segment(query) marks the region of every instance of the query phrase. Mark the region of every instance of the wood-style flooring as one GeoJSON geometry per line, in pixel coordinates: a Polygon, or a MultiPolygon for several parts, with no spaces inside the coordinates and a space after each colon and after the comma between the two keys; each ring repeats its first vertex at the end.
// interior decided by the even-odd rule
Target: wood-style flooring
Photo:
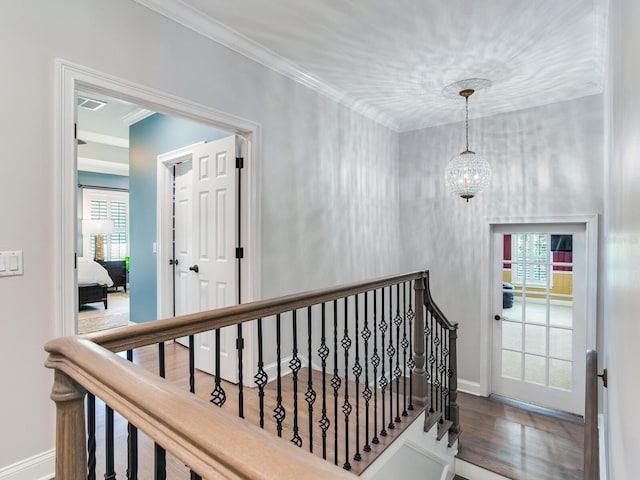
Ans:
{"type": "MultiPolygon", "coordinates": [[[[365,405],[360,384],[360,425],[359,432],[360,448],[356,446],[356,422],[355,383],[349,380],[349,401],[352,406],[349,424],[349,457],[346,456],[345,419],[342,410],[344,399],[344,382],[338,391],[337,404],[337,420],[338,432],[336,449],[335,435],[336,413],[331,378],[326,376],[327,412],[331,425],[327,432],[326,444],[327,460],[333,462],[342,467],[347,457],[353,473],[358,475],[424,410],[420,407],[407,411],[408,416],[402,416],[404,405],[400,394],[400,422],[391,421],[395,428],[389,429],[389,400],[388,389],[385,400],[386,416],[384,425],[389,435],[381,437],[382,421],[381,395],[378,391],[378,408],[377,427],[379,443],[372,443],[374,428],[373,407],[369,423],[371,452],[366,453],[362,448],[366,441],[365,418],[365,405]],[[360,454],[361,460],[357,461],[353,458],[356,453],[360,454]]],[[[188,350],[178,343],[165,345],[166,378],[188,390],[188,350]]],[[[308,369],[301,369],[298,375],[297,394],[298,413],[297,422],[302,451],[310,451],[309,430],[309,411],[305,396],[308,378],[308,369]]],[[[317,396],[311,416],[313,454],[323,456],[322,432],[318,426],[321,418],[322,404],[322,372],[313,371],[312,380],[317,396]]],[[[116,414],[114,424],[116,449],[115,456],[115,467],[118,478],[126,478],[127,462],[127,421],[116,414]]],[[[287,415],[282,424],[282,438],[292,440],[294,424],[293,405],[294,400],[292,375],[288,375],[282,379],[282,401],[287,415]]],[[[139,431],[139,480],[153,479],[154,450],[152,442],[139,431]]],[[[97,478],[104,478],[105,466],[104,415],[105,407],[101,402],[97,402],[96,424],[97,478]]],[[[273,415],[277,404],[277,382],[271,382],[265,387],[264,406],[264,428],[276,436],[277,425],[273,415]]],[[[244,419],[258,426],[260,419],[259,411],[258,388],[244,388],[244,419]]],[[[135,350],[134,362],[152,371],[158,372],[158,349],[156,345],[135,350]]],[[[196,370],[196,394],[210,401],[214,377],[196,370]]],[[[189,469],[167,453],[167,479],[189,479],[189,469]]],[[[238,415],[237,386],[223,381],[227,399],[223,409],[234,415],[238,415]]],[[[395,394],[396,386],[394,381],[393,417],[395,421],[397,410],[395,394]]],[[[401,392],[404,385],[400,382],[401,392]]]]}
{"type": "Polygon", "coordinates": [[[566,480],[583,478],[583,444],[584,426],[581,418],[563,414],[555,414],[499,398],[488,398],[459,393],[458,398],[460,409],[462,432],[460,439],[458,458],[511,479],[524,480],[566,480]]]}

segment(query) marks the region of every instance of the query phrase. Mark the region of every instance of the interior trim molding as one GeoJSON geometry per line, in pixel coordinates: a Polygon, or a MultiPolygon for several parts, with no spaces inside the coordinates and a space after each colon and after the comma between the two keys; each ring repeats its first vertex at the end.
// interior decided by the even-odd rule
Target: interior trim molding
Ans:
{"type": "Polygon", "coordinates": [[[12,465],[0,469],[0,480],[48,480],[53,478],[55,469],[55,450],[49,450],[18,462],[12,465]]]}
{"type": "Polygon", "coordinates": [[[78,171],[83,171],[114,175],[127,176],[129,175],[129,165],[102,160],[83,157],[77,157],[77,167],[78,171]]]}
{"type": "Polygon", "coordinates": [[[484,396],[482,393],[481,385],[480,383],[467,380],[463,379],[458,379],[458,391],[459,391],[477,396],[484,396]]]}
{"type": "Polygon", "coordinates": [[[134,0],[135,2],[180,24],[185,27],[218,43],[325,96],[346,107],[374,121],[395,131],[400,131],[400,126],[398,122],[376,108],[354,98],[345,92],[340,90],[333,85],[321,79],[294,63],[235,30],[206,15],[200,11],[178,0],[134,0]]]}
{"type": "Polygon", "coordinates": [[[475,480],[510,480],[506,477],[482,468],[458,458],[455,459],[455,474],[459,475],[466,478],[472,478],[475,480]]]}

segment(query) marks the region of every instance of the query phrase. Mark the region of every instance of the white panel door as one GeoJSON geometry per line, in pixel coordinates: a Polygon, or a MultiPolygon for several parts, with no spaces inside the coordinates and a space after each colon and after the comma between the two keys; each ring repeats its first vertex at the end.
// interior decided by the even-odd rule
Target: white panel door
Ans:
{"type": "MultiPolygon", "coordinates": [[[[235,257],[237,221],[236,214],[236,175],[235,162],[236,144],[235,135],[219,140],[194,146],[192,157],[192,183],[193,205],[192,213],[193,233],[192,238],[193,266],[197,265],[197,272],[190,271],[195,280],[194,295],[196,311],[201,311],[235,305],[238,297],[237,284],[237,261],[235,257]]],[[[237,372],[236,327],[228,327],[220,330],[220,376],[226,380],[237,383],[238,377],[237,372]]],[[[215,332],[207,332],[196,336],[195,365],[199,369],[215,375],[215,332]]]]}
{"type": "MultiPolygon", "coordinates": [[[[191,238],[193,214],[192,175],[192,162],[188,161],[175,165],[175,193],[174,237],[175,259],[176,264],[174,280],[175,284],[174,295],[175,316],[188,314],[197,311],[192,296],[195,285],[195,279],[188,267],[193,264],[192,242],[191,238]]],[[[178,340],[184,345],[189,346],[186,338],[178,340]]]]}
{"type": "Polygon", "coordinates": [[[493,240],[493,266],[494,298],[492,392],[527,402],[580,415],[584,413],[586,331],[586,241],[585,226],[581,224],[548,225],[513,225],[495,226],[493,240]]]}

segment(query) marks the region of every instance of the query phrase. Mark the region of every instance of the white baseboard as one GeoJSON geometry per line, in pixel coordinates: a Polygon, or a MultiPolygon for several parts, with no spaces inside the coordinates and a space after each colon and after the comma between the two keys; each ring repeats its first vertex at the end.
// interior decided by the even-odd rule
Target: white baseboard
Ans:
{"type": "Polygon", "coordinates": [[[480,383],[466,380],[462,379],[458,379],[458,390],[465,393],[471,394],[477,396],[483,396],[481,392],[481,387],[480,383]]]}
{"type": "Polygon", "coordinates": [[[0,469],[0,480],[49,480],[54,477],[55,467],[55,450],[50,450],[18,462],[12,465],[0,469]]]}
{"type": "Polygon", "coordinates": [[[465,461],[456,458],[455,463],[455,473],[463,477],[474,480],[509,480],[508,478],[487,470],[465,461]]]}

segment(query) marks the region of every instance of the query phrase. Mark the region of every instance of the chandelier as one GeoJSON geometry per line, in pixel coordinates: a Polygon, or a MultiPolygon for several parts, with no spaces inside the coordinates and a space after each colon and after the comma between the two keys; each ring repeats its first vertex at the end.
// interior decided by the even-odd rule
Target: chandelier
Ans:
{"type": "Polygon", "coordinates": [[[491,168],[487,161],[474,152],[469,149],[469,130],[468,109],[469,97],[476,91],[472,88],[466,88],[459,91],[459,95],[465,98],[466,117],[465,118],[466,142],[466,149],[448,163],[445,174],[445,180],[449,192],[455,194],[468,201],[489,186],[491,179],[491,168]]]}

